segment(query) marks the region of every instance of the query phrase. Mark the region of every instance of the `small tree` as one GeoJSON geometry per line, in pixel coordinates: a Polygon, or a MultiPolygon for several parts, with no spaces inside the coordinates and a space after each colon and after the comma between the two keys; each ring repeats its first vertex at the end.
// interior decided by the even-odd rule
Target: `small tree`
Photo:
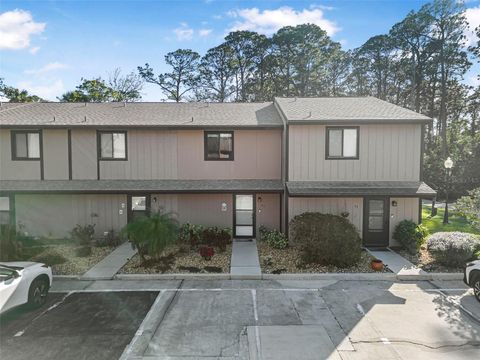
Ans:
{"type": "Polygon", "coordinates": [[[476,229],[480,230],[480,187],[468,192],[469,194],[468,196],[464,196],[459,199],[456,204],[456,208],[459,214],[465,217],[476,229]]]}
{"type": "Polygon", "coordinates": [[[146,254],[155,259],[158,259],[167,246],[176,242],[179,228],[177,222],[170,213],[156,213],[146,217],[138,219],[126,225],[122,232],[122,233],[126,235],[132,244],[132,246],[138,250],[138,253],[144,263],[146,262],[146,254]]]}

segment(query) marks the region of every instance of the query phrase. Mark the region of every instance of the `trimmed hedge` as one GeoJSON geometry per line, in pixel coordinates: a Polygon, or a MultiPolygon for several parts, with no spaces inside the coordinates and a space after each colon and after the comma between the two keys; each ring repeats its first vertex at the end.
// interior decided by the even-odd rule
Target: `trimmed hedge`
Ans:
{"type": "Polygon", "coordinates": [[[290,234],[292,242],[300,249],[302,260],[306,263],[318,263],[324,265],[334,265],[340,267],[346,267],[354,265],[360,260],[362,248],[362,243],[359,235],[353,224],[343,217],[335,215],[308,212],[294,217],[290,223],[290,234]]]}
{"type": "Polygon", "coordinates": [[[427,241],[427,248],[438,263],[452,267],[462,267],[467,262],[475,257],[475,253],[480,247],[480,242],[478,237],[472,234],[459,232],[439,232],[430,236],[427,241]]]}

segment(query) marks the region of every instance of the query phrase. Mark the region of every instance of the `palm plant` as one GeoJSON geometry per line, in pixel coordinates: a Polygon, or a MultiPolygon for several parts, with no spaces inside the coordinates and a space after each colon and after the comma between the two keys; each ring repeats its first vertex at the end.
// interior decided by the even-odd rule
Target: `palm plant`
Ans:
{"type": "Polygon", "coordinates": [[[179,227],[177,222],[170,213],[155,213],[150,216],[138,219],[126,225],[122,231],[122,233],[126,235],[132,244],[132,246],[138,250],[138,253],[142,260],[142,262],[146,262],[146,254],[155,259],[158,259],[168,245],[175,243],[178,237],[178,231],[179,227]]]}

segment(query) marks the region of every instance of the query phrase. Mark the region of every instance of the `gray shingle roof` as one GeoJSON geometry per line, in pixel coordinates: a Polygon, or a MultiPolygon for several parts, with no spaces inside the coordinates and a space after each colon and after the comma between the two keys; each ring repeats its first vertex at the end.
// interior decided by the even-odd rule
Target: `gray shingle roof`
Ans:
{"type": "Polygon", "coordinates": [[[113,193],[132,192],[153,192],[157,191],[162,192],[214,192],[247,191],[277,192],[283,190],[282,180],[264,180],[260,179],[258,180],[4,180],[0,181],[0,190],[10,192],[55,192],[60,193],[65,192],[86,193],[109,192],[113,193]]]}
{"type": "Polygon", "coordinates": [[[282,121],[272,102],[258,103],[127,103],[55,103],[32,103],[16,105],[4,104],[0,109],[0,127],[13,126],[70,127],[105,126],[120,127],[124,126],[147,127],[183,127],[187,128],[196,127],[282,127],[282,121]]]}
{"type": "Polygon", "coordinates": [[[392,121],[405,122],[428,122],[432,120],[428,117],[407,109],[373,97],[325,97],[323,98],[275,98],[275,100],[284,114],[287,120],[292,123],[313,122],[352,122],[367,121],[388,122],[392,121]]]}
{"type": "Polygon", "coordinates": [[[370,195],[395,196],[430,197],[436,196],[436,191],[423,182],[403,182],[399,181],[383,182],[337,182],[295,181],[293,182],[287,182],[288,193],[292,196],[362,196],[370,195]]]}

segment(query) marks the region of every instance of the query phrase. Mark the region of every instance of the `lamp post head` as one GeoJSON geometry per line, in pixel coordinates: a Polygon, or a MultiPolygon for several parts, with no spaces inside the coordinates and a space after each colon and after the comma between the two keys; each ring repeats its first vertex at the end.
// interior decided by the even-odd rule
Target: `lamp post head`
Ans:
{"type": "Polygon", "coordinates": [[[449,157],[445,160],[444,165],[444,167],[448,170],[450,170],[453,166],[453,162],[451,158],[449,157]]]}

